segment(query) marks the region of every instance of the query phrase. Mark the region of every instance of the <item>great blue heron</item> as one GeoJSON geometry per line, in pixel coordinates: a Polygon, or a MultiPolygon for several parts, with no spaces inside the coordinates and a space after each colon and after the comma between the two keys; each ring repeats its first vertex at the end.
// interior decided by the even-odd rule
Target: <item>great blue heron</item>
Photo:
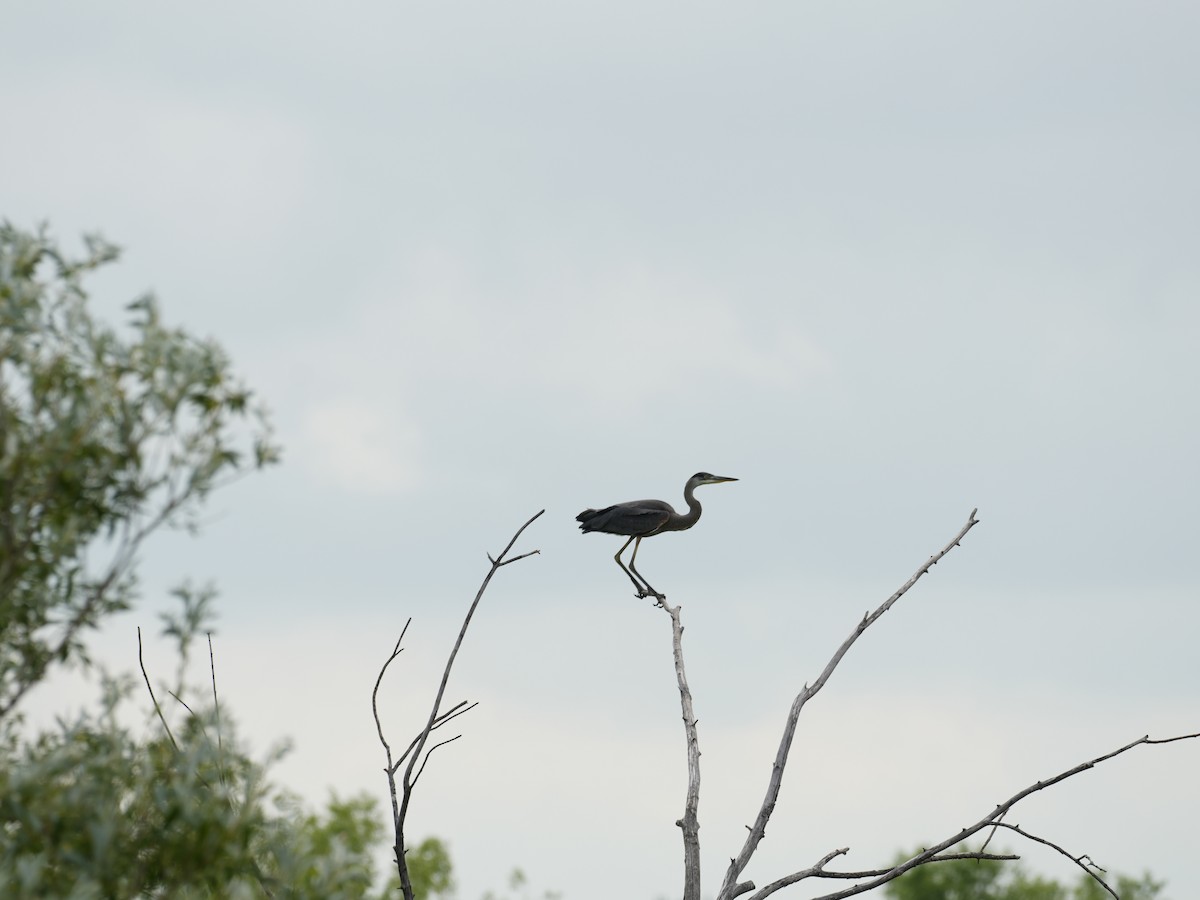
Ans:
{"type": "Polygon", "coordinates": [[[703,509],[693,494],[698,486],[739,480],[731,477],[715,476],[704,471],[692,476],[687,482],[683,494],[689,510],[686,514],[678,514],[671,505],[663,501],[654,499],[626,502],[600,509],[586,509],[576,517],[582,532],[599,532],[630,537],[613,558],[633,582],[640,598],[652,596],[661,602],[666,596],[653,589],[634,567],[641,539],[665,532],[690,529],[700,518],[703,509]],[[635,544],[628,568],[622,561],[622,555],[630,543],[635,544]]]}

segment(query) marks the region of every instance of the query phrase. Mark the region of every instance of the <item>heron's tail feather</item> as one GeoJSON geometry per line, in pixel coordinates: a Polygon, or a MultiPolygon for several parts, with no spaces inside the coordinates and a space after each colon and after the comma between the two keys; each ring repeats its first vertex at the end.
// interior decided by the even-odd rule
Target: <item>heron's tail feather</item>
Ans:
{"type": "Polygon", "coordinates": [[[596,517],[608,511],[611,507],[599,510],[591,508],[584,510],[576,516],[576,521],[580,522],[580,528],[584,533],[594,530],[594,526],[600,523],[592,522],[596,517]]]}

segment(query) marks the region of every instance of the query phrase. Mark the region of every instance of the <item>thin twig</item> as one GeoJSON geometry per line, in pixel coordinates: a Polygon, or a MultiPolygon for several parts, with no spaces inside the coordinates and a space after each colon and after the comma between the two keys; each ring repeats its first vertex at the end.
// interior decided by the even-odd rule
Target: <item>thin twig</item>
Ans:
{"type": "Polygon", "coordinates": [[[515,557],[497,563],[497,568],[511,564],[534,555],[540,555],[540,550],[533,550],[515,557]]]}
{"type": "Polygon", "coordinates": [[[388,755],[389,769],[391,764],[390,747],[383,733],[377,705],[377,696],[380,685],[388,667],[402,652],[402,642],[412,621],[410,616],[404,626],[391,654],[381,667],[372,691],[371,700],[373,715],[377,730],[377,734],[381,743],[388,755]]]}
{"type": "Polygon", "coordinates": [[[154,694],[143,660],[143,651],[140,627],[137,627],[138,645],[138,654],[139,664],[149,693],[151,697],[154,708],[159,718],[174,749],[178,752],[179,748],[162,712],[158,702],[154,694]]]}
{"type": "Polygon", "coordinates": [[[210,658],[210,672],[214,705],[214,714],[217,733],[219,755],[223,756],[223,748],[218,695],[215,673],[215,663],[212,640],[212,632],[206,632],[210,658]]]}
{"type": "Polygon", "coordinates": [[[412,785],[415,786],[424,770],[428,762],[430,757],[435,750],[462,737],[460,734],[440,742],[430,747],[425,753],[425,757],[412,780],[412,785]]]}
{"type": "Polygon", "coordinates": [[[1176,736],[1164,739],[1151,739],[1148,735],[1141,740],[1145,743],[1151,745],[1165,744],[1183,740],[1194,739],[1200,737],[1200,733],[1176,736]]]}
{"type": "Polygon", "coordinates": [[[716,900],[732,900],[739,875],[743,872],[764,836],[767,824],[775,807],[799,717],[804,705],[822,689],[845,655],[865,630],[882,616],[922,577],[960,542],[979,521],[976,517],[977,509],[973,509],[966,523],[952,540],[920,567],[913,576],[873,612],[866,615],[837,650],[812,685],[805,685],[791,706],[772,768],[765,797],[750,832],[737,856],[731,860],[716,900]]]}
{"type": "Polygon", "coordinates": [[[1001,813],[997,818],[987,837],[984,841],[980,848],[981,852],[985,850],[995,836],[1000,825],[1000,821],[1003,817],[1004,813],[1001,813]]]}
{"type": "Polygon", "coordinates": [[[224,765],[223,740],[217,686],[215,672],[215,663],[211,631],[206,633],[210,658],[210,672],[214,705],[214,715],[218,747],[218,769],[222,785],[226,784],[224,765]]]}
{"type": "Polygon", "coordinates": [[[173,690],[168,689],[167,693],[181,705],[185,708],[192,717],[195,718],[195,714],[188,704],[173,690]]]}
{"type": "Polygon", "coordinates": [[[409,616],[391,654],[382,666],[372,691],[371,703],[378,736],[385,751],[387,763],[385,771],[388,783],[390,799],[393,812],[393,823],[398,822],[399,810],[391,748],[383,733],[377,705],[377,695],[381,682],[388,667],[399,655],[402,650],[402,641],[412,620],[409,616]]]}
{"type": "Polygon", "coordinates": [[[1019,825],[997,822],[996,825],[1013,831],[1035,842],[1048,846],[1072,861],[1099,884],[1106,891],[1116,899],[1121,900],[1116,892],[1098,875],[1096,870],[1103,872],[1103,868],[1097,865],[1085,854],[1078,857],[1072,855],[1058,844],[1024,830],[1019,825]],[[1090,865],[1082,861],[1086,859],[1089,861],[1090,865]]]}

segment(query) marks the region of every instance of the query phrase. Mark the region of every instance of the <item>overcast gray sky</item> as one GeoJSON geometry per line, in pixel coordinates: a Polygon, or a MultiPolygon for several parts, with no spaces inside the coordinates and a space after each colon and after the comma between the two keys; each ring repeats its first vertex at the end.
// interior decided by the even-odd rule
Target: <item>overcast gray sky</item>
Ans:
{"type": "MultiPolygon", "coordinates": [[[[152,626],[166,587],[188,574],[222,589],[218,660],[224,696],[260,752],[286,734],[296,747],[276,774],[316,803],[331,789],[386,794],[368,700],[375,673],[411,614],[410,649],[384,685],[386,726],[398,741],[413,731],[486,560],[532,512],[548,510],[520,544],[542,554],[505,570],[486,599],[450,690],[482,703],[435,761],[414,806],[414,830],[448,839],[465,900],[501,885],[513,865],[574,900],[671,897],[679,890],[685,762],[666,615],[636,598],[612,561],[618,539],[574,531],[578,509],[651,495],[679,503],[683,481],[700,468],[742,480],[701,490],[706,515],[694,530],[645,543],[639,568],[683,610],[704,762],[701,834],[709,893],[758,807],[788,705],[864,613],[894,590],[979,507],[982,525],[856,647],[803,720],[774,824],[747,875],[762,884],[848,845],[847,868],[876,867],[900,849],[941,839],[1022,787],[1137,737],[1200,731],[1196,537],[1200,291],[1200,6],[1167,2],[380,3],[154,5],[117,1],[9,5],[0,28],[0,214],[25,227],[46,220],[66,244],[95,229],[127,248],[122,263],[92,282],[98,307],[117,317],[128,298],[154,288],[170,320],[220,340],[275,412],[286,465],[217,496],[203,537],[159,539],[146,556],[146,604],[98,639],[103,654],[133,664],[133,625],[152,626]]],[[[1140,750],[1029,802],[1010,818],[1112,868],[1167,878],[1171,898],[1200,896],[1194,864],[1198,745],[1140,750]]],[[[1069,861],[1010,841],[1041,871],[1073,880],[1069,861]]],[[[42,715],[82,696],[66,681],[38,696],[42,715]]]]}

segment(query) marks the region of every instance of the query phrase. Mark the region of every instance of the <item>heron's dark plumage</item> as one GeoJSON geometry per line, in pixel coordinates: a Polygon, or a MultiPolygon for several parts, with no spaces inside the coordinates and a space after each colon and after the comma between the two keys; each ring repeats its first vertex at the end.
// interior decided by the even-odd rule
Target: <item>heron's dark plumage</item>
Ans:
{"type": "Polygon", "coordinates": [[[594,509],[583,510],[576,518],[583,533],[596,532],[630,536],[648,536],[654,534],[666,524],[674,513],[674,509],[663,501],[646,500],[621,503],[598,510],[594,509]]]}

